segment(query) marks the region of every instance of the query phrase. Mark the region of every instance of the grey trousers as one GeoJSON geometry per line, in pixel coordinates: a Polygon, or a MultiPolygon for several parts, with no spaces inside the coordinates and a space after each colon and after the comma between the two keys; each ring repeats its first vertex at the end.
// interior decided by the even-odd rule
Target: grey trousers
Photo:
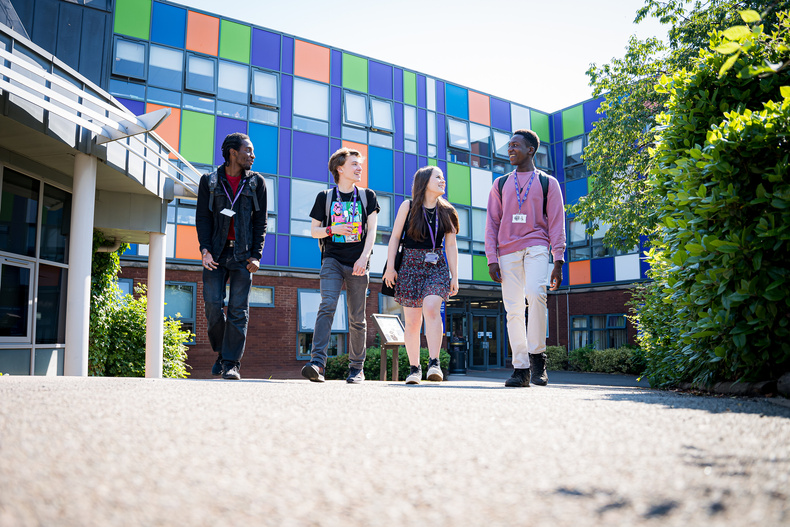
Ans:
{"type": "Polygon", "coordinates": [[[347,298],[349,329],[348,350],[350,367],[363,369],[366,353],[366,332],[367,326],[365,312],[366,294],[369,281],[369,271],[360,277],[352,275],[353,267],[344,265],[332,258],[324,258],[320,272],[320,279],[321,303],[317,314],[314,331],[311,354],[311,361],[324,367],[326,363],[328,346],[335,312],[344,281],[347,289],[347,298]]]}

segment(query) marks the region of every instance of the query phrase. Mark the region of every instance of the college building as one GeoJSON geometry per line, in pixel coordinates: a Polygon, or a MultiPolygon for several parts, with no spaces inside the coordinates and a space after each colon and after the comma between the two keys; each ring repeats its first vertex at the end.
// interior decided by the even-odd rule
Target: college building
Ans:
{"type": "MultiPolygon", "coordinates": [[[[269,224],[260,271],[254,274],[247,345],[242,365],[244,377],[296,377],[310,354],[313,326],[320,299],[318,273],[321,258],[317,241],[309,236],[310,213],[316,194],[334,184],[326,164],[331,153],[344,145],[360,151],[365,158],[362,185],[375,190],[381,207],[366,313],[399,313],[399,305],[379,293],[390,233],[398,206],[410,196],[412,176],[420,166],[437,165],[446,175],[448,200],[457,208],[461,224],[458,236],[460,292],[444,306],[446,336],[466,350],[459,370],[510,367],[505,316],[499,285],[490,280],[483,245],[487,198],[493,179],[510,171],[506,147],[513,129],[530,128],[542,138],[535,164],[558,179],[567,205],[587,194],[590,180],[581,157],[601,100],[587,100],[553,113],[540,110],[541,101],[508,101],[444,79],[331,46],[166,1],[142,0],[0,0],[0,179],[0,373],[86,375],[87,317],[84,313],[85,253],[90,264],[90,231],[97,229],[116,242],[132,244],[122,257],[121,289],[130,293],[138,282],[149,285],[149,344],[146,367],[156,368],[156,319],[161,314],[176,317],[196,335],[188,350],[192,378],[208,377],[216,356],[207,342],[202,296],[202,270],[195,226],[195,197],[198,178],[223,162],[220,146],[227,133],[248,133],[257,155],[252,169],[263,174],[267,183],[269,224]]],[[[633,284],[646,279],[642,245],[622,253],[602,245],[606,224],[590,236],[587,225],[568,216],[566,261],[560,291],[549,293],[548,344],[575,348],[590,344],[604,348],[633,343],[636,331],[625,315],[633,284]]],[[[334,321],[331,354],[345,353],[348,328],[346,307],[341,298],[334,321]]],[[[368,345],[376,341],[376,325],[368,319],[368,345]]]]}

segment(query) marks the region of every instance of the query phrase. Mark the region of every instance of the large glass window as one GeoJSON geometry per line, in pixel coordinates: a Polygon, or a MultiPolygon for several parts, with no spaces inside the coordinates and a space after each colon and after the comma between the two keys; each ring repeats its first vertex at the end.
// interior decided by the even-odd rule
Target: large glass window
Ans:
{"type": "Polygon", "coordinates": [[[572,338],[571,349],[576,349],[590,344],[597,349],[618,348],[627,345],[626,318],[624,314],[600,314],[587,316],[572,316],[572,338]]]}
{"type": "Polygon", "coordinates": [[[329,105],[329,89],[327,85],[306,81],[302,79],[294,79],[294,95],[293,110],[294,114],[293,127],[299,130],[328,135],[329,105]]]}
{"type": "Polygon", "coordinates": [[[3,170],[2,193],[0,208],[0,250],[31,257],[35,257],[36,243],[36,230],[40,182],[7,168],[3,170]]]}
{"type": "Polygon", "coordinates": [[[456,120],[448,117],[448,147],[447,149],[448,161],[467,164],[469,163],[469,151],[470,147],[468,123],[456,120]]]}
{"type": "Polygon", "coordinates": [[[277,75],[269,72],[253,69],[252,84],[252,90],[251,103],[258,104],[274,107],[279,107],[279,84],[277,75]]]}
{"type": "Polygon", "coordinates": [[[327,184],[300,180],[292,180],[291,203],[291,215],[290,230],[291,234],[303,236],[311,236],[311,220],[310,215],[314,202],[315,196],[320,192],[327,189],[327,184]]]}
{"type": "Polygon", "coordinates": [[[376,194],[377,201],[380,207],[380,211],[377,216],[377,228],[380,229],[390,230],[392,227],[392,197],[384,194],[376,194]]]}
{"type": "Polygon", "coordinates": [[[71,215],[71,194],[45,184],[44,189],[40,246],[40,258],[61,263],[67,263],[68,237],[71,215]]]}
{"type": "Polygon", "coordinates": [[[371,128],[378,131],[394,132],[393,115],[393,108],[391,102],[378,99],[371,97],[370,101],[371,119],[371,128]]]}
{"type": "Polygon", "coordinates": [[[603,222],[598,222],[598,226],[592,236],[592,258],[601,258],[614,255],[615,251],[613,248],[605,246],[603,243],[603,239],[605,235],[611,227],[611,224],[603,222]]]}
{"type": "Polygon", "coordinates": [[[417,153],[417,119],[416,108],[411,106],[406,105],[404,108],[404,150],[409,153],[417,153]]]}
{"type": "Polygon", "coordinates": [[[494,156],[493,161],[493,172],[501,174],[511,171],[512,167],[509,162],[508,151],[508,147],[510,139],[510,135],[500,131],[492,130],[494,156]]]}
{"type": "Polygon", "coordinates": [[[490,137],[490,128],[472,123],[469,126],[470,138],[470,143],[472,155],[471,160],[471,166],[483,169],[490,169],[491,165],[490,156],[491,156],[490,137]]]}
{"type": "Polygon", "coordinates": [[[189,90],[212,94],[216,93],[216,59],[187,54],[187,68],[185,87],[189,90]]]}
{"type": "Polygon", "coordinates": [[[30,307],[32,303],[31,288],[31,270],[29,266],[21,266],[5,258],[0,258],[0,337],[11,337],[15,340],[30,338],[30,307]]]}
{"type": "Polygon", "coordinates": [[[360,94],[346,91],[344,94],[345,101],[344,108],[344,122],[348,124],[367,127],[368,123],[368,109],[367,96],[360,94]]]}
{"type": "Polygon", "coordinates": [[[571,220],[568,224],[568,235],[569,261],[573,261],[586,260],[590,259],[590,251],[589,238],[586,231],[587,226],[586,223],[571,220]]]}
{"type": "Polygon", "coordinates": [[[248,100],[249,74],[249,67],[242,65],[223,61],[219,61],[219,76],[217,96],[221,99],[246,104],[248,100]]]}
{"type": "Polygon", "coordinates": [[[459,224],[459,231],[457,234],[457,243],[459,251],[468,252],[470,249],[470,244],[469,237],[470,239],[469,218],[469,210],[461,207],[455,207],[458,214],[459,224]]]}
{"type": "Polygon", "coordinates": [[[183,62],[183,51],[151,45],[150,52],[148,81],[149,85],[180,91],[182,88],[182,79],[184,67],[183,62]]]}
{"type": "Polygon", "coordinates": [[[549,148],[547,144],[541,143],[534,157],[535,164],[539,167],[547,170],[551,170],[551,163],[550,159],[549,148]]]}
{"type": "Polygon", "coordinates": [[[473,208],[472,211],[472,232],[473,246],[472,248],[474,252],[485,252],[485,234],[486,218],[487,214],[486,210],[473,208]]]}
{"type": "Polygon", "coordinates": [[[146,43],[130,41],[119,38],[115,40],[115,52],[112,71],[115,75],[140,79],[145,79],[146,61],[146,43]]]}
{"type": "Polygon", "coordinates": [[[196,283],[190,283],[166,282],[165,287],[165,307],[164,312],[165,316],[180,321],[182,330],[187,330],[195,334],[195,321],[196,283]]]}
{"type": "Polygon", "coordinates": [[[437,157],[437,129],[436,116],[435,112],[428,111],[427,114],[427,132],[428,154],[429,157],[437,157]]]}
{"type": "MultiPolygon", "coordinates": [[[[311,355],[314,328],[321,297],[319,290],[298,289],[298,328],[297,359],[309,359],[311,355]]],[[[341,290],[333,321],[329,346],[326,355],[333,356],[345,353],[346,334],[348,330],[348,324],[346,306],[346,292],[341,290]]]]}
{"type": "Polygon", "coordinates": [[[565,168],[565,176],[566,180],[570,180],[579,179],[587,176],[586,170],[583,164],[582,155],[585,144],[585,140],[584,136],[580,136],[569,141],[565,141],[565,158],[564,162],[565,168]]]}
{"type": "Polygon", "coordinates": [[[67,269],[59,267],[41,264],[39,268],[38,291],[38,298],[36,310],[36,344],[42,344],[65,343],[66,301],[67,269]]]}

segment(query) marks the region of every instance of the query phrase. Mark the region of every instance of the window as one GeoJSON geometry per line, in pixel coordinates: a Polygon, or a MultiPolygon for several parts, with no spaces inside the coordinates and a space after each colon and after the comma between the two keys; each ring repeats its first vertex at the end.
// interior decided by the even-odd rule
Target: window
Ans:
{"type": "Polygon", "coordinates": [[[599,222],[595,231],[592,236],[592,258],[601,258],[609,256],[613,256],[615,252],[613,248],[608,247],[603,244],[603,238],[610,228],[611,224],[603,222],[599,222]]]}
{"type": "Polygon", "coordinates": [[[428,157],[437,157],[437,129],[436,116],[435,112],[429,111],[427,114],[427,133],[428,153],[428,157]]]}
{"type": "Polygon", "coordinates": [[[391,102],[370,97],[371,121],[371,128],[376,131],[394,132],[394,127],[393,108],[391,102]]]}
{"type": "Polygon", "coordinates": [[[551,164],[550,159],[549,148],[547,144],[541,143],[535,154],[534,159],[535,164],[539,167],[547,170],[551,170],[551,164]]]}
{"type": "Polygon", "coordinates": [[[417,123],[416,108],[411,106],[405,105],[404,108],[404,150],[408,153],[417,153],[417,123]]]}
{"type": "Polygon", "coordinates": [[[245,105],[233,103],[225,101],[217,101],[216,106],[216,114],[227,117],[240,120],[247,120],[248,112],[248,107],[245,105]]]}
{"type": "Polygon", "coordinates": [[[71,194],[67,192],[45,184],[44,188],[42,216],[39,254],[40,258],[60,263],[68,263],[68,236],[70,227],[71,211],[71,194]]]}
{"type": "Polygon", "coordinates": [[[215,113],[215,103],[214,99],[207,97],[184,93],[183,96],[183,109],[192,110],[205,113],[215,113]]]}
{"type": "MultiPolygon", "coordinates": [[[[150,102],[167,106],[176,107],[176,108],[181,107],[181,84],[179,84],[178,91],[173,91],[149,86],[147,92],[147,102],[150,102]]],[[[179,80],[181,77],[181,73],[179,73],[179,80]]]]}
{"type": "Polygon", "coordinates": [[[586,316],[572,316],[572,350],[591,344],[597,349],[618,348],[627,345],[626,318],[624,314],[602,314],[586,316]]]}
{"type": "MultiPolygon", "coordinates": [[[[313,333],[321,297],[319,290],[298,289],[298,330],[297,359],[309,360],[311,356],[313,333]]],[[[334,356],[345,353],[346,335],[348,331],[348,324],[346,306],[346,291],[341,291],[338,301],[333,321],[327,355],[334,356]]]]}
{"type": "Polygon", "coordinates": [[[472,231],[473,247],[472,245],[473,252],[484,253],[485,251],[485,230],[487,213],[486,210],[473,208],[472,211],[472,231]]]}
{"type": "Polygon", "coordinates": [[[264,177],[267,191],[267,210],[268,214],[267,225],[267,233],[276,233],[276,207],[277,203],[276,184],[276,178],[266,176],[268,177],[264,177]]]}
{"type": "Polygon", "coordinates": [[[314,202],[314,197],[320,192],[327,189],[327,185],[321,183],[292,179],[291,204],[290,234],[311,237],[311,219],[310,215],[314,202]]]}
{"type": "Polygon", "coordinates": [[[512,171],[512,167],[509,162],[508,150],[508,146],[510,139],[510,135],[500,131],[492,130],[494,155],[493,164],[493,172],[500,174],[512,171]]]}
{"type": "Polygon", "coordinates": [[[380,207],[380,211],[377,216],[377,228],[379,229],[392,230],[392,196],[381,194],[377,194],[376,198],[380,207]]]}
{"type": "Polygon", "coordinates": [[[448,117],[448,161],[467,164],[469,163],[469,152],[470,146],[468,124],[448,117]]]}
{"type": "Polygon", "coordinates": [[[490,128],[472,123],[469,124],[470,144],[472,154],[471,161],[471,166],[487,170],[491,168],[490,128]]]}
{"type": "Polygon", "coordinates": [[[189,90],[210,94],[216,94],[216,59],[187,54],[187,70],[185,84],[185,88],[189,90]]]}
{"type": "Polygon", "coordinates": [[[120,292],[121,297],[131,294],[133,294],[133,283],[134,285],[133,279],[129,278],[118,278],[118,285],[120,292]]]}
{"type": "MultiPolygon", "coordinates": [[[[164,311],[165,317],[169,317],[180,321],[182,330],[187,330],[195,334],[195,323],[196,283],[165,282],[165,302],[164,311]]],[[[190,343],[194,344],[194,340],[190,343]]]]}
{"type": "Polygon", "coordinates": [[[586,231],[587,225],[582,222],[572,220],[568,222],[568,235],[569,261],[587,260],[590,259],[590,251],[589,238],[586,231]]]}
{"type": "Polygon", "coordinates": [[[249,304],[252,307],[275,307],[274,298],[274,287],[264,286],[252,286],[250,291],[249,304]]]}
{"type": "Polygon", "coordinates": [[[38,285],[36,311],[36,344],[55,344],[65,342],[66,302],[66,292],[68,269],[51,265],[40,264],[38,274],[38,285]]]}
{"type": "Polygon", "coordinates": [[[277,126],[279,121],[278,117],[278,113],[275,111],[262,108],[250,107],[249,110],[249,121],[265,124],[269,124],[277,126]]]}
{"type": "Polygon", "coordinates": [[[428,110],[436,111],[436,87],[435,80],[431,78],[426,78],[426,101],[428,110]]]}
{"type": "Polygon", "coordinates": [[[469,213],[468,209],[456,206],[456,210],[458,214],[459,224],[459,231],[456,236],[457,244],[459,251],[468,252],[470,251],[470,244],[469,213]]]}
{"type": "Polygon", "coordinates": [[[294,129],[325,135],[328,135],[329,105],[329,89],[327,85],[311,82],[301,79],[294,79],[294,95],[293,110],[294,114],[293,125],[294,129]]]}
{"type": "Polygon", "coordinates": [[[0,215],[0,250],[24,256],[35,257],[37,232],[36,234],[40,182],[5,167],[2,173],[2,215],[0,215]]]}
{"type": "Polygon", "coordinates": [[[256,104],[263,105],[275,108],[279,107],[279,80],[277,75],[269,72],[253,69],[252,78],[251,103],[256,104]]]}
{"type": "Polygon", "coordinates": [[[112,72],[113,74],[125,77],[131,77],[144,80],[146,76],[146,43],[129,41],[118,37],[115,41],[115,51],[112,72]]]}
{"type": "Polygon", "coordinates": [[[344,94],[345,101],[344,108],[344,123],[358,126],[367,127],[368,125],[368,111],[367,96],[360,94],[346,91],[344,94]]]}
{"type": "Polygon", "coordinates": [[[182,89],[183,55],[182,51],[151,45],[150,52],[148,81],[149,85],[179,91],[182,89]]]}
{"type": "Polygon", "coordinates": [[[580,136],[565,143],[565,160],[564,160],[566,180],[570,180],[579,179],[587,176],[586,170],[583,164],[582,156],[585,143],[585,136],[580,136]]]}
{"type": "Polygon", "coordinates": [[[32,269],[32,263],[25,263],[6,258],[0,256],[0,341],[29,341],[31,328],[31,308],[33,301],[33,291],[31,287],[32,269]]]}
{"type": "Polygon", "coordinates": [[[246,104],[249,99],[248,95],[249,79],[249,67],[242,65],[223,61],[219,61],[219,75],[217,96],[221,99],[246,104]]]}

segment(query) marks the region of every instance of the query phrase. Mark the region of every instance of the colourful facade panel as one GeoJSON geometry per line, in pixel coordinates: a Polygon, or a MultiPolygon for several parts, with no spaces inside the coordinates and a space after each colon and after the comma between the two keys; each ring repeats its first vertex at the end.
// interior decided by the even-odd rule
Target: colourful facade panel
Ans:
{"type": "Polygon", "coordinates": [[[591,283],[598,283],[615,282],[615,265],[614,258],[609,258],[601,258],[590,260],[591,283]]]}
{"type": "Polygon", "coordinates": [[[506,101],[492,97],[490,99],[490,108],[491,126],[502,131],[511,132],[513,131],[511,127],[510,108],[510,104],[506,101]]]}
{"type": "Polygon", "coordinates": [[[251,33],[251,27],[249,26],[226,20],[221,20],[219,54],[221,58],[242,62],[246,64],[250,63],[251,33]]]}
{"type": "Polygon", "coordinates": [[[215,145],[214,164],[217,165],[223,164],[225,160],[222,154],[222,145],[227,135],[237,132],[247,134],[247,121],[243,121],[219,116],[216,119],[215,145]]]}
{"type": "Polygon", "coordinates": [[[213,165],[215,116],[213,115],[200,113],[183,109],[181,119],[181,146],[179,151],[189,162],[213,165]]]}
{"type": "Polygon", "coordinates": [[[153,6],[151,28],[151,40],[158,43],[182,49],[185,47],[186,35],[186,26],[187,10],[154,1],[153,6]]]}
{"type": "Polygon", "coordinates": [[[393,150],[370,146],[368,150],[368,183],[370,188],[376,191],[391,193],[393,192],[393,150]]]}
{"type": "Polygon", "coordinates": [[[278,142],[278,128],[257,123],[249,123],[249,130],[248,134],[254,147],[255,159],[253,169],[256,171],[268,174],[277,174],[278,142]]]}
{"type": "Polygon", "coordinates": [[[189,225],[176,225],[176,235],[175,258],[182,259],[189,259],[196,260],[201,258],[198,238],[195,226],[189,225]]]}
{"type": "Polygon", "coordinates": [[[542,142],[548,143],[550,142],[549,115],[532,110],[530,112],[531,129],[537,133],[542,142]]]}
{"type": "MultiPolygon", "coordinates": [[[[368,145],[347,141],[343,141],[341,146],[351,149],[359,151],[363,159],[362,168],[361,181],[357,186],[367,188],[369,185],[368,181],[369,179],[369,172],[368,145]]],[[[325,164],[328,163],[328,155],[325,164]]],[[[334,181],[333,177],[331,181],[334,181]]]]}
{"type": "Polygon", "coordinates": [[[294,59],[294,75],[325,83],[329,83],[330,79],[330,52],[329,48],[306,42],[297,39],[295,40],[294,59]]]}
{"type": "Polygon", "coordinates": [[[328,182],[330,178],[328,170],[329,146],[329,139],[326,137],[297,131],[293,131],[293,136],[292,159],[292,176],[297,178],[311,180],[321,182],[328,182]]]}
{"type": "Polygon", "coordinates": [[[416,75],[415,73],[403,70],[403,102],[410,105],[415,106],[417,105],[417,98],[416,75]]]}
{"type": "Polygon", "coordinates": [[[490,101],[488,96],[470,90],[468,94],[469,102],[469,120],[481,124],[488,126],[491,126],[490,108],[490,101]]]}
{"type": "Polygon", "coordinates": [[[446,83],[445,90],[446,97],[445,101],[447,114],[460,119],[469,120],[469,110],[468,91],[463,88],[446,83]]]}
{"type": "Polygon", "coordinates": [[[290,253],[292,256],[290,264],[293,267],[316,269],[321,268],[321,256],[318,244],[316,239],[298,236],[290,236],[290,253]]]}
{"type": "Polygon", "coordinates": [[[368,89],[368,61],[364,58],[344,53],[343,58],[342,71],[343,87],[360,92],[367,93],[368,89]]]}
{"type": "Polygon", "coordinates": [[[471,205],[471,178],[470,167],[463,165],[452,163],[448,163],[446,172],[447,188],[447,193],[449,201],[467,206],[471,205]]]}
{"type": "Polygon", "coordinates": [[[578,105],[562,111],[562,117],[563,139],[567,139],[584,134],[584,113],[582,105],[578,105]]]}
{"type": "Polygon", "coordinates": [[[274,33],[256,28],[252,28],[251,61],[252,65],[272,70],[280,70],[281,39],[279,34],[274,33]]]}
{"type": "MultiPolygon", "coordinates": [[[[116,0],[114,20],[114,32],[120,34],[147,40],[150,34],[151,14],[152,0],[116,0]]],[[[57,5],[52,6],[57,10],[57,5]]]]}
{"type": "Polygon", "coordinates": [[[369,61],[369,94],[388,99],[393,99],[393,67],[373,60],[369,61]]]}
{"type": "MultiPolygon", "coordinates": [[[[179,146],[181,117],[181,108],[170,108],[171,112],[170,116],[165,119],[156,129],[156,133],[161,137],[173,148],[178,150],[179,146]]],[[[146,106],[146,113],[169,107],[161,106],[156,104],[148,103],[146,106]]],[[[170,159],[176,159],[176,155],[170,154],[170,159]]]]}
{"type": "Polygon", "coordinates": [[[472,255],[472,262],[473,270],[472,268],[473,279],[478,281],[482,281],[493,282],[488,272],[489,268],[486,256],[482,255],[472,255]]]}
{"type": "Polygon", "coordinates": [[[193,51],[210,55],[217,56],[219,43],[219,32],[220,22],[219,18],[214,17],[192,11],[189,11],[187,17],[187,26],[186,49],[193,51]]]}
{"type": "Polygon", "coordinates": [[[569,262],[568,267],[568,272],[569,276],[568,281],[570,285],[582,285],[591,283],[590,260],[585,260],[581,261],[569,262]]]}

